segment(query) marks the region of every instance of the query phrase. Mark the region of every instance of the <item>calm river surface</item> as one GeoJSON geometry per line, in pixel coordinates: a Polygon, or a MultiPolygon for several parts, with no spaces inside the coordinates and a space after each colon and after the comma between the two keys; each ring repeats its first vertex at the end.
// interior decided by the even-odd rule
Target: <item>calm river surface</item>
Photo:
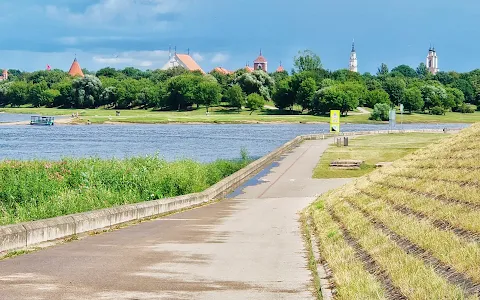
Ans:
{"type": "MultiPolygon", "coordinates": [[[[263,124],[245,125],[219,125],[215,124],[195,125],[135,125],[58,125],[50,127],[22,125],[4,126],[0,125],[0,159],[44,159],[57,160],[63,157],[82,157],[121,158],[135,156],[157,154],[168,160],[188,158],[206,162],[221,158],[231,159],[240,157],[240,148],[245,148],[251,157],[259,157],[264,155],[300,134],[320,133],[328,131],[328,124],[283,124],[267,125],[263,124]]],[[[403,125],[403,129],[450,128],[462,128],[469,125],[463,124],[411,124],[403,125]]],[[[354,124],[341,126],[343,131],[355,131],[388,129],[388,125],[379,125],[354,124]]],[[[25,120],[24,116],[9,116],[9,120],[25,120]]],[[[0,114],[0,118],[5,119],[7,114],[0,114]]]]}

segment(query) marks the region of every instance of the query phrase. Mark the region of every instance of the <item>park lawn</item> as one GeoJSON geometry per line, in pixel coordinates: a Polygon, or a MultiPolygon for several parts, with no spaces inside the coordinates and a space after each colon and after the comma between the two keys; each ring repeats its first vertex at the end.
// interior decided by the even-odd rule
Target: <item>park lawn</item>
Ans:
{"type": "MultiPolygon", "coordinates": [[[[305,114],[291,114],[287,111],[283,111],[267,109],[251,112],[245,109],[238,112],[237,110],[220,107],[214,107],[210,108],[210,114],[206,116],[206,108],[204,107],[190,111],[158,111],[150,109],[140,109],[120,110],[120,116],[116,116],[116,109],[106,109],[102,108],[92,109],[71,109],[20,107],[18,108],[0,108],[0,112],[13,113],[34,114],[56,116],[71,116],[72,113],[79,113],[79,118],[73,123],[85,123],[89,120],[93,123],[99,124],[112,122],[127,123],[144,123],[148,124],[165,123],[277,123],[327,123],[330,121],[329,116],[317,116],[305,114]]],[[[480,122],[480,111],[472,114],[465,114],[449,112],[441,116],[415,113],[411,114],[397,115],[397,123],[471,123],[480,122]]],[[[369,114],[361,114],[357,113],[341,117],[341,123],[364,124],[376,124],[389,123],[369,120],[369,114]]]]}
{"type": "Polygon", "coordinates": [[[331,145],[322,156],[314,172],[313,178],[341,178],[360,177],[374,170],[376,163],[383,162],[392,162],[416,150],[438,141],[447,136],[446,134],[436,133],[407,133],[405,134],[385,134],[361,136],[349,139],[349,147],[339,147],[335,145],[331,145]],[[360,170],[338,170],[332,169],[328,166],[332,161],[337,159],[352,159],[365,161],[360,170]]]}

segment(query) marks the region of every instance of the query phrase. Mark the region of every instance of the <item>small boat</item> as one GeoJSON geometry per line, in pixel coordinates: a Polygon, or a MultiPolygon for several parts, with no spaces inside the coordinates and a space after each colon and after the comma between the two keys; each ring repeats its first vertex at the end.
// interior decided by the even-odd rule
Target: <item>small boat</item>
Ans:
{"type": "Polygon", "coordinates": [[[36,125],[49,126],[53,126],[54,124],[54,117],[36,116],[31,116],[30,126],[31,125],[36,125]]]}

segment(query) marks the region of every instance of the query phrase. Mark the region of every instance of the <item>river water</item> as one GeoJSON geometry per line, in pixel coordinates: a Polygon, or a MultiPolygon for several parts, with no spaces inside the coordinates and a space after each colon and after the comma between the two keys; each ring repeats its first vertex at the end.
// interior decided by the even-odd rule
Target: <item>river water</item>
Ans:
{"type": "MultiPolygon", "coordinates": [[[[328,132],[328,124],[245,124],[225,125],[215,124],[193,125],[147,125],[128,124],[124,125],[67,125],[45,126],[14,125],[0,126],[0,159],[42,159],[57,160],[63,157],[82,157],[119,158],[157,154],[169,160],[188,158],[206,162],[221,158],[227,159],[240,158],[240,149],[245,148],[252,157],[260,157],[280,146],[298,135],[305,134],[328,132]]],[[[402,127],[406,129],[461,128],[468,126],[467,124],[409,124],[402,127]]],[[[357,131],[390,129],[387,125],[349,124],[341,126],[342,131],[357,131]]],[[[1,119],[11,121],[25,121],[25,115],[18,116],[6,114],[0,114],[1,119]]],[[[396,129],[401,129],[399,124],[396,129]]]]}

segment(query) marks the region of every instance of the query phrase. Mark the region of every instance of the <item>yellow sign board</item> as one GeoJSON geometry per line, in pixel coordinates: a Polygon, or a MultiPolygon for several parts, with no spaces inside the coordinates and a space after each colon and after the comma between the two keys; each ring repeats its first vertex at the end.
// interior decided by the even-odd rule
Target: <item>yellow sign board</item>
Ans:
{"type": "Polygon", "coordinates": [[[340,132],[340,110],[331,110],[330,113],[330,132],[340,132]]]}

